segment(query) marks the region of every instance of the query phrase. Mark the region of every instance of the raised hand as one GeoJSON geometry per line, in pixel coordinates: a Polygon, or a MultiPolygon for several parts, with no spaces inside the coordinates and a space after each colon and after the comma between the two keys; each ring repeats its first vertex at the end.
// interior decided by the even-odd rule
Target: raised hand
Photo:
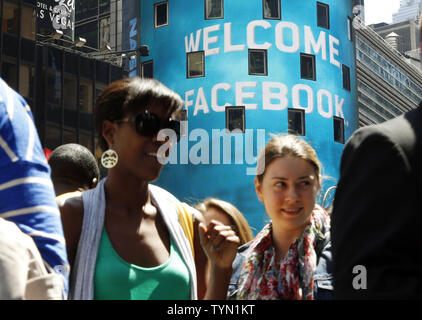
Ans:
{"type": "Polygon", "coordinates": [[[239,238],[230,226],[224,225],[216,220],[212,220],[207,227],[202,223],[199,224],[199,230],[201,245],[211,264],[211,267],[217,267],[223,269],[232,268],[232,263],[236,255],[238,246],[240,242],[239,238]]]}

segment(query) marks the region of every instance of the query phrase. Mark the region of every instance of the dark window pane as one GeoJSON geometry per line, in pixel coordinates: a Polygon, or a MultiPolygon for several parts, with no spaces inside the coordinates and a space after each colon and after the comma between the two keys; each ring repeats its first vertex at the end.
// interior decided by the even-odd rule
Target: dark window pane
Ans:
{"type": "Polygon", "coordinates": [[[92,113],[93,109],[93,91],[92,82],[88,80],[82,79],[80,79],[79,98],[80,111],[83,112],[87,112],[92,113]]]}
{"type": "Polygon", "coordinates": [[[60,72],[48,71],[47,76],[46,98],[47,102],[49,102],[53,104],[60,105],[61,91],[61,76],[60,72]]]}
{"type": "Polygon", "coordinates": [[[12,88],[16,90],[18,90],[17,73],[17,65],[14,63],[3,62],[2,65],[2,72],[1,76],[6,83],[12,88]]]}
{"type": "Polygon", "coordinates": [[[33,96],[34,83],[35,67],[33,66],[29,66],[22,64],[20,65],[19,88],[19,93],[26,98],[34,97],[33,96]]]}
{"type": "Polygon", "coordinates": [[[144,78],[153,78],[153,60],[149,60],[151,61],[147,61],[143,63],[142,62],[141,70],[143,79],[144,78]]]}
{"type": "Polygon", "coordinates": [[[264,18],[267,19],[281,19],[280,0],[263,0],[263,4],[264,18]]]}
{"type": "Polygon", "coordinates": [[[108,12],[110,12],[110,0],[99,0],[99,12],[100,14],[108,12]]]}
{"type": "Polygon", "coordinates": [[[80,72],[81,76],[91,79],[93,76],[93,61],[94,60],[81,57],[80,58],[80,72]]]}
{"type": "Polygon", "coordinates": [[[66,52],[64,53],[65,63],[65,72],[75,74],[73,75],[77,75],[78,69],[78,56],[79,55],[67,52],[66,52]]]}
{"type": "Polygon", "coordinates": [[[230,132],[234,131],[234,130],[242,132],[245,132],[245,107],[243,106],[229,106],[231,107],[226,107],[226,129],[230,132]]]}
{"type": "Polygon", "coordinates": [[[3,32],[5,32],[17,35],[19,34],[19,9],[18,4],[12,3],[8,1],[5,1],[3,9],[3,19],[2,23],[3,27],[3,32]]]}
{"type": "Polygon", "coordinates": [[[86,40],[86,45],[90,47],[92,47],[98,49],[98,21],[94,21],[94,22],[87,23],[79,26],[75,28],[75,40],[79,37],[85,38],[86,40]]]}
{"type": "Polygon", "coordinates": [[[61,144],[60,137],[60,129],[58,126],[51,124],[47,124],[46,129],[46,142],[45,147],[50,149],[53,150],[61,144]]]}
{"type": "Polygon", "coordinates": [[[305,54],[301,54],[300,59],[301,57],[301,63],[300,61],[301,67],[301,78],[304,79],[312,80],[316,80],[315,67],[315,56],[313,55],[305,54]]]}
{"type": "Polygon", "coordinates": [[[328,29],[330,28],[329,19],[329,7],[328,5],[323,3],[317,2],[317,24],[320,28],[321,27],[328,29]]]}
{"type": "Polygon", "coordinates": [[[64,112],[64,123],[66,126],[75,127],[77,126],[77,120],[78,114],[76,110],[71,110],[65,109],[64,112]]]}
{"type": "Polygon", "coordinates": [[[249,74],[252,75],[267,75],[267,51],[265,50],[249,50],[249,74]]]}
{"type": "Polygon", "coordinates": [[[206,19],[212,19],[223,18],[223,0],[205,0],[206,19]]]}
{"type": "Polygon", "coordinates": [[[288,132],[292,134],[304,136],[305,134],[305,127],[304,110],[290,109],[288,109],[288,132]]]}
{"type": "Polygon", "coordinates": [[[3,53],[9,56],[13,57],[17,57],[18,53],[18,37],[15,35],[11,34],[3,33],[3,50],[2,48],[3,53]]]}
{"type": "Polygon", "coordinates": [[[75,17],[76,21],[79,21],[85,19],[89,17],[96,16],[98,13],[98,4],[97,0],[76,0],[75,3],[75,17]]]}
{"type": "Polygon", "coordinates": [[[36,12],[34,8],[31,8],[26,6],[22,6],[22,11],[21,16],[22,14],[21,23],[21,33],[22,37],[32,40],[35,40],[35,30],[36,16],[36,12]]]}
{"type": "Polygon", "coordinates": [[[96,61],[96,80],[100,82],[106,83],[110,82],[108,81],[109,75],[109,64],[100,61],[96,61]]]}
{"type": "Polygon", "coordinates": [[[35,62],[35,43],[36,42],[22,38],[21,47],[21,58],[24,60],[32,62],[35,62]]]}
{"type": "Polygon", "coordinates": [[[344,135],[344,119],[336,117],[334,117],[334,141],[345,144],[344,135]]]}
{"type": "Polygon", "coordinates": [[[119,79],[123,78],[122,69],[118,67],[111,65],[111,80],[109,81],[113,82],[119,79]]]}
{"type": "Polygon", "coordinates": [[[188,78],[201,77],[205,76],[204,54],[204,51],[199,51],[197,52],[192,52],[187,54],[187,76],[188,78]]]}
{"type": "Polygon", "coordinates": [[[159,3],[155,5],[155,26],[158,27],[163,26],[168,24],[168,14],[167,16],[168,10],[168,2],[163,2],[165,3],[159,3]]]}
{"type": "Polygon", "coordinates": [[[64,74],[64,86],[63,90],[64,98],[64,107],[67,109],[77,110],[77,79],[76,77],[72,75],[64,74]]]}
{"type": "Polygon", "coordinates": [[[349,91],[351,90],[350,85],[350,68],[344,65],[342,65],[342,69],[343,83],[343,87],[344,89],[349,91]]]}
{"type": "Polygon", "coordinates": [[[55,70],[61,70],[62,66],[62,51],[52,47],[48,48],[48,67],[55,70]]]}

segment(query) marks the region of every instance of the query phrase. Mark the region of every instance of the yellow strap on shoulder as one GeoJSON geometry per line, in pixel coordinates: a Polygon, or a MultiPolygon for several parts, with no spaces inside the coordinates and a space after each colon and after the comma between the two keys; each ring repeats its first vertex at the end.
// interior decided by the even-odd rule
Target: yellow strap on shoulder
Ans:
{"type": "Polygon", "coordinates": [[[187,206],[189,206],[185,203],[177,203],[176,206],[177,209],[179,222],[186,236],[190,243],[193,255],[195,258],[194,247],[194,242],[193,244],[194,234],[193,215],[187,210],[187,206]]]}

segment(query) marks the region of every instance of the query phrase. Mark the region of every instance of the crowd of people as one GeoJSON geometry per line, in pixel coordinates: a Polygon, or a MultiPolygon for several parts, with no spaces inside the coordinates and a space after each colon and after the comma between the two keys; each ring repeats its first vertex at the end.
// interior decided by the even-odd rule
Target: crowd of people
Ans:
{"type": "Polygon", "coordinates": [[[162,165],[158,158],[159,148],[165,143],[176,144],[180,133],[179,115],[183,104],[181,97],[157,80],[135,77],[114,81],[99,94],[94,111],[95,126],[103,153],[100,164],[108,169],[107,176],[100,179],[100,170],[95,158],[88,149],[77,144],[66,144],[55,149],[47,162],[42,150],[30,109],[22,98],[0,79],[0,299],[151,300],[239,299],[246,300],[273,299],[277,300],[421,298],[422,268],[418,260],[417,247],[421,243],[422,209],[421,195],[422,177],[422,103],[418,108],[390,121],[357,130],[347,142],[341,161],[340,177],[330,213],[316,203],[321,187],[321,164],[313,147],[301,137],[288,134],[273,135],[258,157],[257,174],[254,181],[256,194],[271,221],[254,235],[242,213],[231,203],[211,197],[193,205],[182,203],[169,192],[152,184],[160,175],[162,165]],[[163,129],[172,129],[176,134],[175,140],[160,141],[157,134],[163,129]],[[368,273],[356,287],[356,267],[368,273]]]}

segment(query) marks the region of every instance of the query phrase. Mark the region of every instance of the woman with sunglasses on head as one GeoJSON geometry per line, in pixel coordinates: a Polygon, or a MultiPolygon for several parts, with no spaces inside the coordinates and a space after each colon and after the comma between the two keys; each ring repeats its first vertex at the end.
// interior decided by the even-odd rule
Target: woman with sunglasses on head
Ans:
{"type": "Polygon", "coordinates": [[[332,292],[330,218],[323,208],[316,204],[317,195],[321,185],[321,165],[313,148],[299,137],[291,135],[279,135],[272,138],[261,153],[258,159],[255,187],[258,198],[264,205],[265,209],[271,220],[252,241],[240,247],[233,265],[234,270],[229,286],[228,299],[272,300],[331,299],[332,292]]]}
{"type": "Polygon", "coordinates": [[[194,226],[193,250],[180,224],[177,212],[178,200],[167,191],[150,183],[158,178],[162,167],[159,154],[164,143],[173,144],[179,135],[179,124],[176,118],[182,104],[181,97],[154,79],[128,78],[112,83],[100,93],[96,104],[94,117],[101,147],[104,151],[101,163],[109,169],[107,178],[100,181],[96,188],[73,196],[59,205],[61,212],[71,269],[70,299],[178,300],[203,298],[208,299],[224,299],[226,293],[221,284],[228,283],[232,270],[232,264],[239,240],[231,228],[215,222],[206,227],[202,215],[190,206],[189,212],[193,214],[194,226]],[[162,128],[169,134],[166,139],[159,139],[162,128]],[[208,260],[211,278],[208,284],[206,279],[208,260]]]}

